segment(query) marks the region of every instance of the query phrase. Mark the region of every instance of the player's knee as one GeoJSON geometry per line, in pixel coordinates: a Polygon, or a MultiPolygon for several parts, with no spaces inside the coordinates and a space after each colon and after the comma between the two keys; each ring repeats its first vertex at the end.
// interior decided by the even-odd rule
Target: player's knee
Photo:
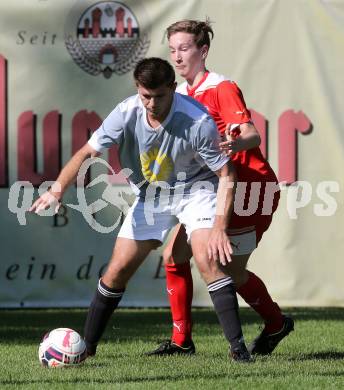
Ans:
{"type": "Polygon", "coordinates": [[[202,278],[207,284],[214,281],[215,280],[220,278],[219,275],[220,273],[222,276],[222,272],[220,272],[218,265],[214,262],[203,262],[197,264],[200,273],[202,278]]]}

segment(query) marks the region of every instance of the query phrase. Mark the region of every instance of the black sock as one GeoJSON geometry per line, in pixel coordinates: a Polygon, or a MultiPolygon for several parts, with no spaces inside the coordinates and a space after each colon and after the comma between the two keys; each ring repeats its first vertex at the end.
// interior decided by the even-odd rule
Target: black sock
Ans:
{"type": "Polygon", "coordinates": [[[232,350],[240,346],[240,343],[244,342],[239,315],[238,304],[235,287],[231,278],[227,277],[218,280],[209,284],[207,287],[220,323],[223,329],[224,335],[229,342],[232,350]]]}
{"type": "Polygon", "coordinates": [[[94,355],[96,352],[97,345],[114,310],[118,305],[125,290],[118,290],[109,288],[99,279],[98,287],[90,306],[87,317],[84,330],[84,337],[87,349],[88,355],[94,355]]]}

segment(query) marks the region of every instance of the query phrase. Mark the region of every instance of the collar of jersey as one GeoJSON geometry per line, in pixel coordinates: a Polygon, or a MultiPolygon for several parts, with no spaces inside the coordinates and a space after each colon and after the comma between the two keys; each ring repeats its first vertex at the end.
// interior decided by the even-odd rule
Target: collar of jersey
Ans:
{"type": "Polygon", "coordinates": [[[175,110],[176,103],[177,97],[176,92],[174,95],[172,104],[169,112],[165,119],[157,128],[153,128],[148,122],[147,117],[147,112],[144,106],[142,104],[143,110],[143,117],[144,123],[146,127],[147,128],[152,131],[157,132],[166,127],[166,126],[170,120],[175,110]]]}
{"type": "Polygon", "coordinates": [[[207,69],[206,71],[202,78],[195,87],[191,88],[190,89],[187,85],[186,87],[187,89],[187,93],[189,96],[193,96],[196,91],[204,82],[207,78],[209,74],[209,72],[207,69]]]}

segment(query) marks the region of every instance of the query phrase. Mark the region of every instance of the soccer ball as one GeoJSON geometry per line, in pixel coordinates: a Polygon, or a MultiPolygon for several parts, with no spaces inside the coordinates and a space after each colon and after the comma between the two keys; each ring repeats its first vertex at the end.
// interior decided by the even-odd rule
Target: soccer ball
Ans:
{"type": "Polygon", "coordinates": [[[53,367],[74,366],[79,364],[85,360],[87,356],[86,346],[84,341],[76,331],[68,328],[57,328],[45,334],[41,343],[40,344],[38,354],[40,363],[46,367],[53,367]]]}

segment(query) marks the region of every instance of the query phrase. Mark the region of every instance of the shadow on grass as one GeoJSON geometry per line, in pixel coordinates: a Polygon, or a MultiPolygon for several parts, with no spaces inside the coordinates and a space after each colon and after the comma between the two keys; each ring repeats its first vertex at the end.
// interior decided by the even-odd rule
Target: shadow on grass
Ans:
{"type": "Polygon", "coordinates": [[[314,321],[318,320],[325,321],[334,321],[338,320],[343,321],[344,319],[344,307],[323,307],[321,308],[287,308],[286,311],[287,313],[292,315],[296,320],[305,321],[314,321]]]}
{"type": "MultiPolygon", "coordinates": [[[[141,376],[122,379],[124,378],[97,378],[87,379],[89,378],[67,379],[59,378],[59,385],[76,385],[78,384],[89,385],[91,381],[93,385],[121,385],[139,383],[143,385],[148,383],[152,386],[159,386],[159,381],[162,384],[173,383],[177,386],[179,381],[191,381],[198,378],[193,375],[171,375],[168,374],[154,377],[150,376],[141,376]]],[[[237,372],[228,374],[224,373],[223,374],[209,373],[209,375],[202,375],[202,380],[219,380],[229,378],[233,381],[241,379],[245,379],[247,381],[261,379],[259,380],[271,379],[271,372],[267,372],[248,371],[237,372]]],[[[0,385],[11,385],[22,386],[36,384],[40,388],[45,385],[49,385],[56,386],[56,378],[41,378],[36,380],[8,380],[0,381],[0,385]]],[[[329,376],[336,377],[340,377],[344,376],[344,372],[322,372],[315,376],[325,377],[329,376]]],[[[280,376],[285,377],[284,371],[280,376]]]]}
{"type": "MultiPolygon", "coordinates": [[[[19,309],[21,310],[0,310],[0,340],[25,344],[37,343],[43,336],[48,331],[55,328],[64,327],[68,327],[74,329],[82,334],[87,313],[87,309],[65,309],[43,310],[19,309]]],[[[162,336],[164,333],[169,334],[170,330],[170,315],[168,309],[118,309],[112,317],[108,325],[104,336],[103,341],[112,340],[115,332],[117,342],[123,341],[134,338],[143,339],[156,339],[162,336]]],[[[194,317],[195,323],[212,325],[218,324],[216,316],[212,310],[206,309],[195,310],[194,317]]]]}
{"type": "MultiPolygon", "coordinates": [[[[92,378],[92,384],[99,384],[97,385],[106,384],[110,385],[113,384],[129,384],[151,382],[149,383],[160,382],[164,383],[168,382],[172,382],[176,383],[181,380],[191,380],[195,378],[192,374],[181,377],[178,375],[167,375],[155,376],[156,377],[148,376],[140,376],[133,378],[129,378],[131,377],[125,379],[121,378],[116,379],[106,378],[92,378]]],[[[0,385],[18,385],[16,386],[25,385],[36,384],[41,386],[46,385],[56,385],[56,378],[45,378],[47,379],[29,380],[31,379],[23,380],[6,380],[0,381],[0,385]]],[[[80,378],[76,379],[67,379],[59,378],[59,385],[84,384],[86,385],[90,383],[90,379],[84,379],[80,378]]],[[[214,374],[216,375],[202,376],[202,378],[209,379],[219,379],[227,377],[225,374],[214,374]]]]}
{"type": "MultiPolygon", "coordinates": [[[[99,385],[106,384],[110,385],[119,384],[132,384],[139,383],[143,384],[148,383],[153,386],[158,386],[158,382],[162,382],[162,384],[170,383],[174,383],[177,389],[178,382],[183,381],[191,381],[199,378],[193,373],[180,375],[179,373],[171,374],[173,373],[167,374],[154,376],[150,374],[123,378],[124,377],[112,378],[107,377],[101,378],[93,378],[90,380],[88,377],[68,378],[59,377],[58,384],[61,385],[82,384],[86,385],[92,382],[93,385],[99,385]]],[[[271,377],[271,373],[247,369],[240,372],[236,371],[219,373],[214,373],[210,372],[207,374],[202,373],[202,380],[219,380],[229,378],[232,380],[243,378],[247,379],[251,378],[255,379],[259,378],[263,379],[271,377]]],[[[20,380],[12,379],[0,381],[0,385],[15,385],[20,386],[34,384],[39,384],[41,389],[44,385],[56,385],[56,378],[49,378],[31,379],[26,379],[20,380]]]]}
{"type": "MultiPolygon", "coordinates": [[[[291,357],[287,360],[294,361],[303,361],[312,360],[310,361],[317,360],[319,361],[324,360],[324,361],[331,360],[343,360],[344,358],[344,352],[332,351],[323,351],[321,352],[309,353],[291,357]]],[[[344,376],[344,371],[343,374],[344,376]]]]}
{"type": "MultiPolygon", "coordinates": [[[[43,336],[48,331],[55,328],[64,327],[72,328],[82,334],[87,313],[87,309],[54,309],[50,310],[36,309],[21,309],[17,310],[0,310],[0,340],[4,340],[21,344],[28,344],[37,343],[43,336]]],[[[161,338],[166,338],[170,334],[171,328],[171,317],[168,309],[126,309],[120,308],[115,312],[110,321],[103,338],[103,342],[110,341],[114,341],[114,334],[117,342],[124,342],[135,339],[143,340],[156,341],[161,338]]],[[[206,331],[214,326],[219,327],[218,321],[215,312],[211,309],[194,309],[193,314],[193,319],[195,326],[206,331]]],[[[245,308],[241,312],[241,316],[243,324],[247,323],[250,324],[260,321],[253,311],[245,308]]]]}
{"type": "MultiPolygon", "coordinates": [[[[60,327],[67,327],[75,329],[82,334],[84,323],[87,313],[87,309],[65,309],[43,310],[19,309],[21,310],[0,310],[0,340],[24,344],[36,344],[48,330],[60,327]]],[[[104,336],[103,341],[113,341],[115,335],[117,342],[132,340],[156,340],[170,334],[171,325],[171,317],[168,309],[126,309],[120,308],[112,317],[104,336]]],[[[337,320],[344,321],[344,308],[300,308],[294,309],[290,308],[284,311],[292,314],[296,322],[315,320],[330,321],[337,320]]],[[[218,325],[217,317],[212,309],[203,308],[193,310],[193,319],[196,329],[199,324],[201,329],[218,325]]],[[[261,324],[260,320],[253,310],[246,308],[241,308],[240,313],[243,325],[261,324]]]]}

